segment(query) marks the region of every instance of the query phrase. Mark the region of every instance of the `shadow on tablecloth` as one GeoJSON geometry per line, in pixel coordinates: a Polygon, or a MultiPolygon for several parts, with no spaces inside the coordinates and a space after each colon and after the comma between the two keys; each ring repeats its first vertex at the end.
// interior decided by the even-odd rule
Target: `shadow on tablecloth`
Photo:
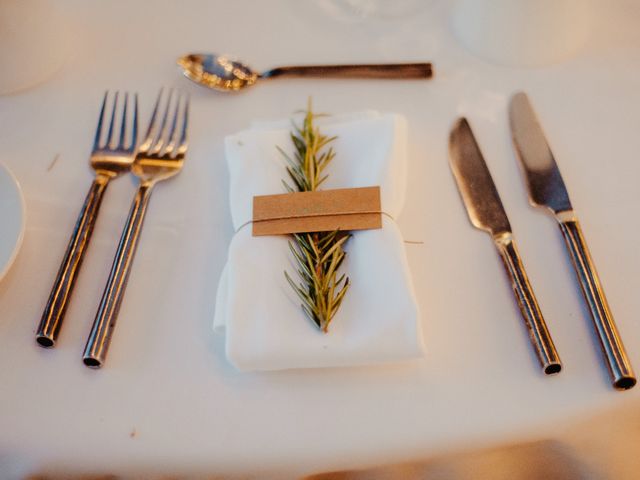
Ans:
{"type": "Polygon", "coordinates": [[[640,402],[636,401],[611,412],[603,414],[583,422],[557,426],[554,438],[473,451],[462,452],[396,465],[372,467],[360,470],[320,473],[304,477],[298,477],[284,473],[258,472],[233,475],[216,473],[192,475],[179,473],[147,474],[140,472],[130,475],[85,475],[41,474],[28,476],[25,480],[103,480],[142,479],[177,480],[182,479],[217,480],[350,480],[640,480],[640,402]]]}

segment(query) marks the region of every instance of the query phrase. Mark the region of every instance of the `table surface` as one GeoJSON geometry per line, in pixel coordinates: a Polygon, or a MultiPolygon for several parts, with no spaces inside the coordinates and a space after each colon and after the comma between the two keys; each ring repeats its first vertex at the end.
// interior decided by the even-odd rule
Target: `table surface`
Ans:
{"type": "Polygon", "coordinates": [[[27,233],[16,264],[0,286],[0,469],[7,476],[36,471],[163,472],[286,472],[293,474],[403,460],[462,448],[551,434],[566,422],[639,398],[640,388],[621,393],[612,389],[559,232],[552,218],[529,206],[510,140],[506,111],[508,97],[520,88],[530,93],[560,165],[632,362],[640,369],[638,179],[640,175],[640,119],[638,3],[621,0],[602,12],[585,49],[565,63],[534,69],[490,65],[462,49],[449,30],[450,2],[433,0],[424,11],[403,19],[349,21],[327,14],[321,2],[267,1],[104,2],[64,2],[68,26],[60,28],[73,39],[71,56],[56,76],[36,89],[0,98],[0,158],[21,181],[27,204],[27,233]],[[403,113],[408,118],[410,169],[407,205],[398,223],[408,244],[407,252],[421,309],[428,354],[424,361],[383,367],[240,374],[225,362],[222,339],[211,332],[215,293],[232,233],[222,138],[258,119],[282,118],[305,105],[310,94],[317,110],[336,113],[370,109],[403,113]],[[161,85],[180,86],[192,97],[191,149],[183,172],[154,193],[108,362],[99,372],[82,366],[81,355],[135,186],[131,179],[119,179],[110,188],[56,350],[37,348],[33,335],[70,232],[91,179],[87,160],[101,96],[106,88],[139,91],[145,118],[161,85]],[[447,163],[447,135],[454,120],[462,114],[470,120],[508,212],[527,270],[566,368],[557,377],[543,378],[532,354],[511,291],[489,237],[470,227],[447,163]],[[259,69],[281,64],[432,60],[437,74],[431,82],[272,80],[235,95],[217,94],[190,84],[180,76],[174,61],[180,54],[193,51],[231,52],[259,69]]]}

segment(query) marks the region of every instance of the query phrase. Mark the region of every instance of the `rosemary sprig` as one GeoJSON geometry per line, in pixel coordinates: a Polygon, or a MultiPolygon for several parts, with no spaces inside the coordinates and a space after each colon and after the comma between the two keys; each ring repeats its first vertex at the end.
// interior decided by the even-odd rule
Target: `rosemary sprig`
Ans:
{"type": "MultiPolygon", "coordinates": [[[[294,234],[289,246],[296,263],[300,283],[296,283],[286,271],[284,273],[287,280],[302,302],[301,307],[304,312],[323,332],[327,333],[329,325],[339,308],[349,288],[349,278],[344,274],[338,276],[338,271],[345,258],[344,244],[352,235],[339,231],[294,234]]],[[[314,124],[314,119],[319,115],[313,114],[310,99],[301,128],[294,124],[291,136],[295,151],[293,159],[278,147],[288,162],[287,171],[292,182],[282,181],[288,192],[301,191],[316,191],[329,176],[324,171],[336,155],[330,144],[336,137],[324,136],[314,124]]]]}

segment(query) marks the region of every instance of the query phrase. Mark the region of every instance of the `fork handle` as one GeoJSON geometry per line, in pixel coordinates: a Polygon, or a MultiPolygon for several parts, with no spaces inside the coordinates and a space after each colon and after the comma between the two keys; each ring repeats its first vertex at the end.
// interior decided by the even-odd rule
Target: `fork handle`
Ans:
{"type": "Polygon", "coordinates": [[[142,182],[137,191],[128,217],[120,239],[109,277],[83,354],[83,361],[86,366],[93,368],[100,368],[104,363],[126,287],[152,189],[153,184],[142,182]]]}
{"type": "Polygon", "coordinates": [[[111,178],[109,175],[97,173],[84,202],[68,245],[36,333],[36,341],[41,346],[47,348],[55,345],[74,286],[75,282],[93,231],[105,191],[111,178]]]}

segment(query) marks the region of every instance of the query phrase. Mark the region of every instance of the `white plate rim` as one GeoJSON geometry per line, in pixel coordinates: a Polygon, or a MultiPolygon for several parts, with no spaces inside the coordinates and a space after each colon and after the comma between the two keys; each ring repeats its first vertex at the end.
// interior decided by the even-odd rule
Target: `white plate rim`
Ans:
{"type": "Polygon", "coordinates": [[[12,180],[17,191],[20,202],[20,213],[21,219],[19,233],[12,252],[8,260],[4,266],[0,267],[0,282],[6,276],[14,263],[16,259],[23,242],[26,226],[26,208],[24,196],[21,186],[17,178],[9,168],[4,163],[0,162],[0,169],[3,169],[9,176],[12,180]]]}

